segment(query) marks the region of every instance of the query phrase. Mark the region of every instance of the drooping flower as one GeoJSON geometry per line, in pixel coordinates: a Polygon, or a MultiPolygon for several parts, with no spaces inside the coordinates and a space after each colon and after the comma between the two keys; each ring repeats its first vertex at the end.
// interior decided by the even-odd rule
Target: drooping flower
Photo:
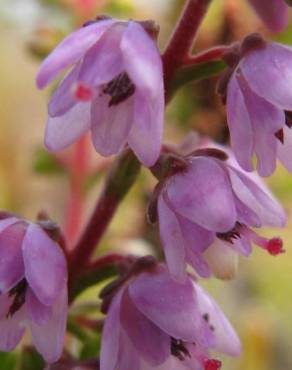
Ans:
{"type": "Polygon", "coordinates": [[[288,24],[289,19],[288,14],[289,9],[288,6],[284,0],[269,0],[269,3],[265,0],[248,0],[259,16],[269,29],[274,32],[279,32],[283,30],[288,24]]]}
{"type": "Polygon", "coordinates": [[[188,369],[197,370],[217,370],[222,366],[220,361],[210,358],[209,352],[210,348],[236,357],[240,352],[240,342],[234,330],[217,305],[209,295],[196,283],[189,276],[183,284],[179,284],[172,279],[164,266],[158,265],[148,271],[142,273],[135,277],[115,295],[111,303],[106,319],[102,339],[100,362],[100,370],[156,370],[184,370],[188,369]]]}
{"type": "Polygon", "coordinates": [[[31,333],[32,340],[36,348],[48,363],[55,362],[61,356],[65,332],[67,315],[67,269],[64,254],[60,248],[46,233],[38,224],[30,223],[15,217],[10,217],[0,221],[0,345],[0,351],[12,351],[21,340],[27,325],[31,333]]]}
{"type": "Polygon", "coordinates": [[[132,21],[126,22],[109,19],[103,19],[95,22],[90,22],[64,39],[46,59],[41,66],[37,78],[37,84],[39,88],[43,88],[57,76],[63,69],[73,65],[72,69],[62,81],[50,100],[49,107],[49,117],[46,128],[45,139],[45,144],[48,150],[55,151],[62,149],[71,144],[85,132],[91,130],[92,140],[96,151],[105,157],[117,153],[127,144],[131,147],[141,162],[147,166],[153,165],[159,155],[162,138],[164,110],[164,94],[161,57],[155,42],[151,35],[154,26],[149,23],[132,21]]]}
{"type": "Polygon", "coordinates": [[[244,173],[232,159],[223,161],[225,153],[215,148],[199,149],[189,156],[185,157],[185,168],[166,178],[159,186],[159,194],[157,198],[160,235],[168,267],[173,277],[179,281],[184,281],[186,274],[186,263],[190,265],[203,277],[210,276],[215,255],[216,261],[229,259],[231,263],[235,263],[232,251],[244,255],[250,255],[252,242],[267,250],[270,254],[275,255],[283,252],[282,243],[278,237],[270,240],[261,237],[250,228],[259,228],[263,226],[284,226],[286,219],[285,212],[276,200],[255,175],[244,173]]]}
{"type": "MultiPolygon", "coordinates": [[[[261,176],[268,176],[272,174],[276,166],[277,157],[291,173],[292,167],[290,158],[292,151],[291,115],[292,105],[292,48],[274,42],[270,43],[263,41],[256,47],[244,52],[239,62],[236,66],[227,87],[227,120],[230,132],[232,148],[240,165],[247,171],[253,171],[252,156],[255,152],[257,159],[257,170],[261,176]]],[[[252,41],[253,35],[248,39],[252,41]]]]}

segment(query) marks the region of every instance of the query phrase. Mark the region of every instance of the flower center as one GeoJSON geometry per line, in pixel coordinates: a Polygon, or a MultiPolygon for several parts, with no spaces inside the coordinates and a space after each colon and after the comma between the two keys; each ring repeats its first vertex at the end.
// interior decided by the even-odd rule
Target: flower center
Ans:
{"type": "Polygon", "coordinates": [[[240,237],[240,231],[239,229],[241,225],[239,222],[236,222],[234,228],[224,233],[216,233],[216,235],[219,239],[233,243],[234,238],[235,239],[239,239],[240,237]]]}
{"type": "Polygon", "coordinates": [[[113,105],[117,105],[122,102],[126,100],[134,94],[135,90],[135,86],[132,82],[127,74],[128,73],[121,73],[112,80],[106,85],[105,86],[103,90],[104,93],[110,95],[111,98],[109,102],[109,107],[113,105]]]}
{"type": "Polygon", "coordinates": [[[182,340],[174,339],[176,338],[171,337],[171,354],[179,359],[179,360],[183,361],[188,355],[189,359],[191,356],[188,350],[185,346],[182,340]]]}
{"type": "Polygon", "coordinates": [[[14,288],[12,288],[9,292],[9,297],[10,297],[14,296],[12,302],[12,303],[9,308],[8,312],[6,316],[11,317],[22,307],[25,302],[25,296],[28,284],[24,277],[14,288]]]}

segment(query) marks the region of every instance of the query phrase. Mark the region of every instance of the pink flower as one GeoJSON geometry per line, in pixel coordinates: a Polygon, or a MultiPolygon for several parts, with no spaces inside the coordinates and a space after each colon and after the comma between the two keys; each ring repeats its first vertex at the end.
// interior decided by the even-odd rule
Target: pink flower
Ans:
{"type": "Polygon", "coordinates": [[[218,370],[222,362],[209,358],[209,350],[213,349],[235,357],[240,354],[240,342],[234,330],[217,305],[209,295],[196,283],[189,276],[182,285],[172,280],[165,267],[160,265],[148,272],[144,272],[132,279],[127,286],[123,287],[112,300],[106,319],[102,339],[100,366],[101,370],[129,370],[161,370],[184,370],[188,369],[199,370],[218,370]]]}
{"type": "Polygon", "coordinates": [[[230,249],[243,255],[248,255],[251,251],[251,244],[254,243],[263,248],[273,255],[283,252],[281,240],[277,238],[269,240],[262,238],[249,228],[267,226],[284,226],[286,219],[285,213],[280,205],[254,174],[244,173],[232,159],[225,161],[215,158],[218,152],[222,158],[222,152],[217,149],[200,149],[193,155],[186,157],[186,168],[167,178],[162,185],[158,198],[158,215],[160,234],[168,267],[173,277],[179,281],[184,281],[186,274],[185,270],[187,262],[203,277],[210,277],[211,271],[206,254],[208,248],[216,242],[215,251],[227,258],[230,249]]]}
{"type": "Polygon", "coordinates": [[[74,66],[63,80],[53,95],[49,104],[49,117],[46,128],[45,143],[48,150],[55,151],[62,149],[76,141],[86,131],[91,130],[93,144],[97,152],[104,156],[108,156],[117,153],[127,144],[131,147],[137,156],[144,165],[149,166],[154,164],[160,152],[162,138],[164,111],[164,94],[161,58],[155,42],[141,24],[133,21],[125,22],[109,19],[105,19],[92,22],[65,38],[45,60],[41,66],[37,78],[37,86],[42,89],[64,69],[72,65],[74,66]]]}
{"type": "Polygon", "coordinates": [[[277,157],[291,173],[292,171],[291,157],[292,149],[292,139],[290,111],[292,110],[292,49],[277,43],[262,43],[261,46],[245,53],[236,67],[228,84],[227,97],[227,120],[230,131],[232,148],[240,165],[247,171],[252,171],[253,167],[252,160],[253,152],[257,158],[257,169],[260,175],[265,176],[271,175],[275,169],[277,157]]]}
{"type": "Polygon", "coordinates": [[[21,219],[11,217],[0,221],[0,351],[10,351],[14,349],[22,338],[26,325],[30,330],[34,345],[48,363],[55,362],[61,356],[66,325],[67,311],[67,269],[64,254],[60,248],[46,233],[38,224],[29,223],[21,219]]]}
{"type": "Polygon", "coordinates": [[[283,30],[288,24],[289,19],[288,16],[288,10],[289,10],[288,6],[284,0],[269,0],[269,3],[265,0],[249,0],[249,2],[256,11],[258,15],[270,30],[274,32],[279,32],[283,30]]]}

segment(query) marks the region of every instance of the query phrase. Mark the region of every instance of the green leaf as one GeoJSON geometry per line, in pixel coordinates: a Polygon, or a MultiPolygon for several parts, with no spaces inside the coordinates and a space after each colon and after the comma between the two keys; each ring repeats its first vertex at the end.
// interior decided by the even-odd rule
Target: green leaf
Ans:
{"type": "Polygon", "coordinates": [[[213,62],[201,63],[189,66],[185,66],[178,70],[171,82],[169,92],[169,97],[171,97],[175,94],[177,90],[187,83],[194,82],[211,77],[220,73],[226,68],[226,64],[222,61],[211,61],[213,62]]]}
{"type": "Polygon", "coordinates": [[[15,353],[7,352],[0,352],[0,366],[1,370],[15,370],[16,368],[18,357],[15,353]]]}
{"type": "Polygon", "coordinates": [[[37,150],[34,161],[33,166],[34,171],[40,174],[56,174],[65,173],[64,169],[61,165],[52,154],[49,153],[45,150],[41,148],[37,150]]]}
{"type": "MultiPolygon", "coordinates": [[[[21,359],[20,370],[43,370],[45,365],[43,360],[39,353],[32,347],[25,347],[22,352],[21,355],[21,359]]],[[[1,369],[2,370],[2,366],[1,369]]]]}
{"type": "Polygon", "coordinates": [[[80,352],[79,357],[82,361],[90,359],[97,356],[98,355],[100,351],[101,339],[100,335],[93,335],[95,336],[91,336],[84,344],[80,352]]]}

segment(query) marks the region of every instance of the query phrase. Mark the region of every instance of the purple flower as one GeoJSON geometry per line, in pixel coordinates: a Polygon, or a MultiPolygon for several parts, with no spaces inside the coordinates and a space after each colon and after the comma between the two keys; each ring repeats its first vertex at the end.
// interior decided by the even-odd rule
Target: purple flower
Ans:
{"type": "Polygon", "coordinates": [[[121,370],[172,370],[202,370],[216,370],[220,368],[222,362],[209,358],[209,349],[214,349],[232,356],[237,356],[240,352],[240,342],[235,332],[226,318],[212,298],[196,283],[189,276],[182,285],[174,281],[163,266],[159,265],[150,270],[134,277],[127,286],[121,288],[112,301],[106,319],[103,333],[100,362],[101,370],[113,370],[117,368],[121,370]]]}
{"type": "Polygon", "coordinates": [[[164,111],[164,93],[161,58],[155,42],[145,30],[141,24],[133,21],[125,22],[107,19],[91,23],[76,31],[64,39],[46,59],[41,66],[37,78],[37,84],[39,88],[43,88],[50,82],[64,69],[72,65],[74,66],[57,88],[49,103],[49,117],[46,128],[45,143],[48,150],[55,151],[62,149],[69,145],[90,129],[94,146],[97,152],[104,156],[108,156],[117,153],[128,143],[142,163],[148,167],[154,164],[160,152],[162,138],[164,111]]]}
{"type": "Polygon", "coordinates": [[[249,0],[249,2],[256,11],[258,15],[270,30],[274,32],[279,32],[283,30],[288,24],[289,19],[288,16],[288,11],[289,9],[287,5],[284,0],[269,0],[268,5],[266,0],[249,0]]]}
{"type": "Polygon", "coordinates": [[[160,234],[169,270],[173,277],[179,281],[184,281],[186,274],[186,263],[190,264],[202,277],[208,277],[213,269],[214,261],[213,254],[218,255],[214,258],[222,264],[225,259],[234,260],[231,250],[243,255],[248,255],[251,251],[251,243],[254,243],[275,255],[283,252],[281,239],[275,238],[268,240],[257,235],[250,227],[275,226],[284,226],[287,219],[283,209],[254,174],[245,174],[233,160],[224,161],[212,156],[203,156],[204,152],[222,156],[222,152],[217,149],[199,149],[194,155],[185,158],[187,164],[185,169],[167,178],[161,186],[158,198],[158,214],[160,234]]]}
{"type": "Polygon", "coordinates": [[[261,46],[245,53],[235,69],[228,84],[227,95],[227,120],[230,132],[232,148],[240,165],[247,171],[253,171],[252,156],[255,152],[257,159],[257,169],[260,175],[267,176],[272,174],[276,166],[277,157],[288,170],[292,173],[292,163],[290,158],[292,151],[291,112],[292,108],[292,49],[277,43],[263,43],[261,46]]]}
{"type": "Polygon", "coordinates": [[[54,362],[59,359],[62,351],[67,317],[67,269],[64,254],[60,248],[46,233],[40,226],[14,217],[11,217],[0,221],[0,346],[0,351],[10,351],[14,349],[22,338],[26,325],[30,330],[34,345],[48,363],[54,362]]]}

